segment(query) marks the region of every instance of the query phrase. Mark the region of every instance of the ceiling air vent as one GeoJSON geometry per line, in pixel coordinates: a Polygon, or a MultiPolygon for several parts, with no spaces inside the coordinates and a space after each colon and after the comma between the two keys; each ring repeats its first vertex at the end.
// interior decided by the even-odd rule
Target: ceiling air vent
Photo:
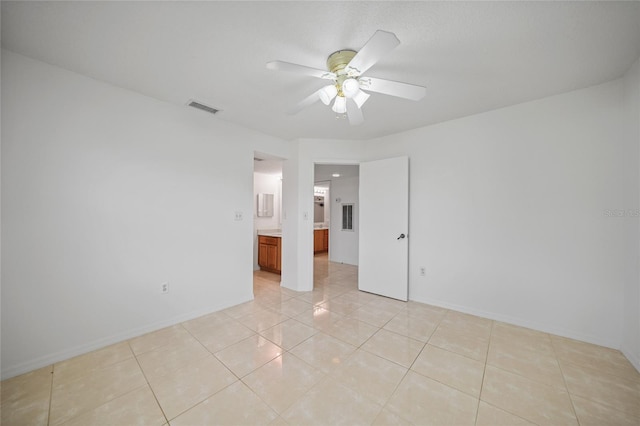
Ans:
{"type": "Polygon", "coordinates": [[[187,105],[207,112],[214,114],[218,113],[221,110],[206,105],[196,101],[192,100],[190,100],[187,105]]]}

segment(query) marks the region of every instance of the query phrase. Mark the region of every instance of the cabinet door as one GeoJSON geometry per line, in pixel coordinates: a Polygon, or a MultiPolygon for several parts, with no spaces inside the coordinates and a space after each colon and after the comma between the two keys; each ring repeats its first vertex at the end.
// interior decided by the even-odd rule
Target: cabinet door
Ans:
{"type": "Polygon", "coordinates": [[[323,231],[321,230],[314,230],[314,253],[320,252],[323,251],[324,241],[323,235],[323,231]]]}
{"type": "Polygon", "coordinates": [[[267,247],[266,245],[267,251],[267,267],[273,269],[277,269],[278,251],[278,246],[276,245],[268,245],[267,247]]]}
{"type": "Polygon", "coordinates": [[[328,242],[329,236],[329,231],[330,230],[327,229],[323,230],[323,251],[328,251],[329,249],[329,240],[328,242]]]}
{"type": "Polygon", "coordinates": [[[258,263],[259,266],[264,267],[268,267],[268,247],[270,247],[266,244],[259,244],[258,263]]]}

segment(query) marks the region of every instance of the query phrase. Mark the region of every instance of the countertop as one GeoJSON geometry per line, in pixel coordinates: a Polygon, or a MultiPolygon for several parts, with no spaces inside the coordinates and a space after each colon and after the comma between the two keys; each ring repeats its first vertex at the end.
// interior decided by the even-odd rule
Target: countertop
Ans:
{"type": "Polygon", "coordinates": [[[265,236],[281,238],[282,237],[282,233],[280,232],[266,232],[262,233],[259,233],[260,236],[265,236]]]}
{"type": "Polygon", "coordinates": [[[264,230],[258,230],[258,235],[261,236],[265,236],[281,238],[282,236],[282,231],[279,229],[266,229],[264,230]]]}
{"type": "MultiPolygon", "coordinates": [[[[261,236],[265,236],[281,238],[282,236],[282,230],[280,229],[264,229],[262,230],[258,230],[258,235],[261,236]]],[[[317,230],[322,230],[329,229],[329,227],[324,225],[321,227],[315,227],[314,225],[314,231],[317,230]]]]}

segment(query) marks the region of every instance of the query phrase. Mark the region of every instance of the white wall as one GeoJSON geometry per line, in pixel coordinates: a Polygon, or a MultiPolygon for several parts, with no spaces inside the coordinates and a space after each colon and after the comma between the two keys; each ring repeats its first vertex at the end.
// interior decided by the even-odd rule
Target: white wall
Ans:
{"type": "Polygon", "coordinates": [[[168,104],[2,50],[2,354],[2,377],[8,377],[117,341],[252,298],[253,156],[255,150],[289,157],[292,144],[232,125],[197,110],[168,104]],[[160,283],[170,281],[170,293],[160,294],[160,283]],[[245,221],[234,221],[234,211],[243,211],[245,221]]]}
{"type": "MultiPolygon", "coordinates": [[[[624,291],[624,318],[623,339],[621,347],[622,351],[638,370],[640,370],[640,273],[638,263],[640,259],[636,254],[635,279],[627,280],[624,291]]],[[[624,76],[624,87],[625,127],[628,133],[629,143],[636,146],[638,163],[635,176],[629,175],[630,180],[634,178],[639,182],[640,189],[640,177],[637,172],[640,168],[640,123],[640,60],[638,60],[624,76]]],[[[635,232],[628,237],[635,239],[635,244],[640,244],[640,235],[638,223],[639,218],[632,214],[620,219],[636,224],[635,232]]],[[[623,207],[633,212],[640,208],[637,197],[635,203],[632,199],[623,207]]]]}
{"type": "Polygon", "coordinates": [[[325,196],[324,195],[325,200],[324,205],[325,203],[324,214],[323,222],[325,225],[329,225],[331,221],[331,205],[330,201],[331,197],[331,189],[330,187],[326,189],[325,196]]]}
{"type": "Polygon", "coordinates": [[[258,270],[258,230],[269,229],[277,229],[281,227],[280,218],[280,214],[282,182],[279,175],[275,175],[255,172],[253,184],[254,192],[254,207],[253,211],[254,229],[254,254],[253,259],[254,265],[253,269],[258,270]],[[258,209],[257,197],[259,193],[274,194],[273,206],[274,208],[272,217],[257,216],[257,207],[258,209]]]}
{"type": "Polygon", "coordinates": [[[309,221],[303,222],[300,198],[304,196],[306,191],[301,186],[299,180],[300,171],[298,158],[299,154],[299,145],[294,143],[292,160],[283,162],[282,201],[282,230],[283,234],[281,252],[281,286],[297,291],[311,290],[314,284],[301,280],[302,275],[306,276],[306,269],[309,265],[300,266],[300,259],[304,261],[305,255],[300,248],[300,240],[304,238],[304,233],[300,231],[305,223],[314,223],[309,221]]]}
{"type": "Polygon", "coordinates": [[[358,201],[359,177],[349,177],[347,178],[336,178],[331,180],[331,223],[329,241],[329,252],[330,260],[334,262],[344,263],[354,265],[358,265],[358,241],[359,235],[358,230],[359,223],[358,219],[359,205],[358,201]],[[342,230],[342,204],[353,204],[353,231],[342,230]],[[337,203],[337,199],[342,200],[337,203]]]}
{"type": "Polygon", "coordinates": [[[622,129],[622,82],[618,80],[609,83],[370,141],[367,153],[370,158],[409,155],[410,161],[410,298],[613,347],[619,347],[622,336],[622,308],[625,283],[637,281],[636,265],[638,256],[637,222],[606,216],[605,210],[638,206],[638,146],[625,139],[622,129]],[[426,266],[427,276],[419,277],[420,266],[426,266]]]}

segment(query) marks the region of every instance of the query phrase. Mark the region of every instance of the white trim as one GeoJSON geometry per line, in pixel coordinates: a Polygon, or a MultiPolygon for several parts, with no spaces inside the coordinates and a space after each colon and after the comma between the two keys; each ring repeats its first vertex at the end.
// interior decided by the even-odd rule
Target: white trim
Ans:
{"type": "Polygon", "coordinates": [[[636,369],[639,373],[640,371],[640,356],[633,354],[633,352],[623,344],[620,350],[623,354],[630,362],[636,369]]]}

